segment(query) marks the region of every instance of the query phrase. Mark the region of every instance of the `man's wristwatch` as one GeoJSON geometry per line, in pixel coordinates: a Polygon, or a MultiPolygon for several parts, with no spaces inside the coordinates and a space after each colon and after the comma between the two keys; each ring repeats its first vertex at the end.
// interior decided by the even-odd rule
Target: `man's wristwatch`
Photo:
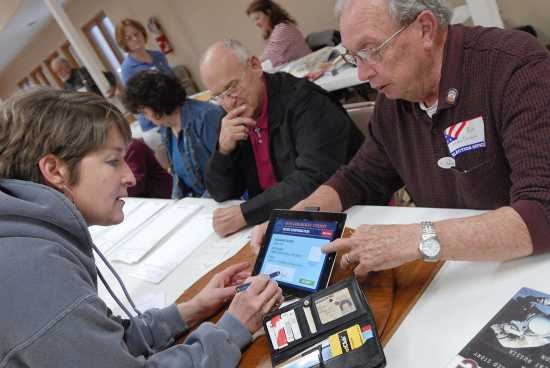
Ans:
{"type": "Polygon", "coordinates": [[[421,222],[422,232],[422,237],[421,241],[419,245],[419,251],[425,261],[430,262],[435,262],[439,260],[441,248],[439,241],[435,232],[432,222],[426,221],[421,222]]]}

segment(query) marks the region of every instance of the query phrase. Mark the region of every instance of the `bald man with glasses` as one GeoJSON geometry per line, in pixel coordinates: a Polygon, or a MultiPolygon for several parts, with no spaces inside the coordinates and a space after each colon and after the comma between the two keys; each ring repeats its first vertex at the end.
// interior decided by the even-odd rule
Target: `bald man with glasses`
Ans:
{"type": "Polygon", "coordinates": [[[289,208],[307,196],[353,156],[364,139],[338,101],[323,89],[305,79],[299,79],[285,73],[266,74],[262,71],[260,59],[250,54],[239,42],[233,40],[216,42],[207,51],[201,61],[201,73],[204,83],[213,95],[213,100],[224,108],[227,114],[222,121],[217,147],[207,163],[205,178],[206,187],[211,196],[219,202],[244,196],[247,200],[240,205],[219,209],[214,212],[213,225],[217,233],[223,236],[233,233],[248,225],[253,225],[266,220],[274,208],[289,208]]]}
{"type": "MultiPolygon", "coordinates": [[[[324,247],[324,252],[342,252],[342,268],[353,268],[357,276],[366,276],[369,271],[392,268],[414,260],[502,261],[550,251],[550,108],[550,54],[531,36],[522,32],[449,24],[451,12],[443,0],[341,0],[336,3],[341,15],[340,26],[346,61],[356,65],[359,79],[368,81],[379,93],[372,121],[363,146],[351,161],[294,209],[317,205],[327,211],[342,211],[358,204],[384,205],[394,192],[404,184],[417,206],[427,207],[479,209],[488,211],[481,215],[467,218],[433,222],[428,217],[421,224],[399,225],[361,225],[350,239],[340,239],[324,247]]],[[[265,230],[265,225],[255,229],[251,243],[257,251],[265,230]]]]}

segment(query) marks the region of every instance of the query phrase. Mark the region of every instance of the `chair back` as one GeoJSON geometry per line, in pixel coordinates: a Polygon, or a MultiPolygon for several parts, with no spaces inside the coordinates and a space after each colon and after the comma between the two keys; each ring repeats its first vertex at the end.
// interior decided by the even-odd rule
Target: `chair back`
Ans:
{"type": "Polygon", "coordinates": [[[339,31],[335,30],[324,30],[326,31],[314,32],[309,34],[306,38],[306,42],[313,52],[327,46],[336,46],[341,43],[341,36],[339,31]]]}
{"type": "Polygon", "coordinates": [[[348,104],[343,106],[359,130],[365,135],[367,134],[369,124],[373,114],[375,105],[375,102],[369,101],[364,102],[348,104]]]}
{"type": "Polygon", "coordinates": [[[172,68],[173,72],[180,81],[186,92],[188,96],[195,94],[199,92],[198,88],[189,71],[185,65],[179,64],[172,68]]]}

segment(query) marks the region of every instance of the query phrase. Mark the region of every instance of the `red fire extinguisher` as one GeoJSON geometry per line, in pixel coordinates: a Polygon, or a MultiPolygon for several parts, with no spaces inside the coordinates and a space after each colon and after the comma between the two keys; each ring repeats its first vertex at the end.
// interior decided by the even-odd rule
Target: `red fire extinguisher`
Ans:
{"type": "Polygon", "coordinates": [[[147,24],[147,27],[150,32],[155,35],[155,39],[160,49],[164,54],[170,54],[173,50],[168,39],[167,38],[158,20],[154,17],[150,17],[147,24]]]}

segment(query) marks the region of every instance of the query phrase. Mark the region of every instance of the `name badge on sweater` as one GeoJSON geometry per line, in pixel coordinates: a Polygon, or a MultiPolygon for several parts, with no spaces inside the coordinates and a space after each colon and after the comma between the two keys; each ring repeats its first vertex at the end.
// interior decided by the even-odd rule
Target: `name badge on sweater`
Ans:
{"type": "Polygon", "coordinates": [[[461,154],[470,151],[486,147],[483,118],[481,116],[452,125],[446,129],[445,128],[444,134],[449,151],[453,158],[455,158],[461,154]]]}

